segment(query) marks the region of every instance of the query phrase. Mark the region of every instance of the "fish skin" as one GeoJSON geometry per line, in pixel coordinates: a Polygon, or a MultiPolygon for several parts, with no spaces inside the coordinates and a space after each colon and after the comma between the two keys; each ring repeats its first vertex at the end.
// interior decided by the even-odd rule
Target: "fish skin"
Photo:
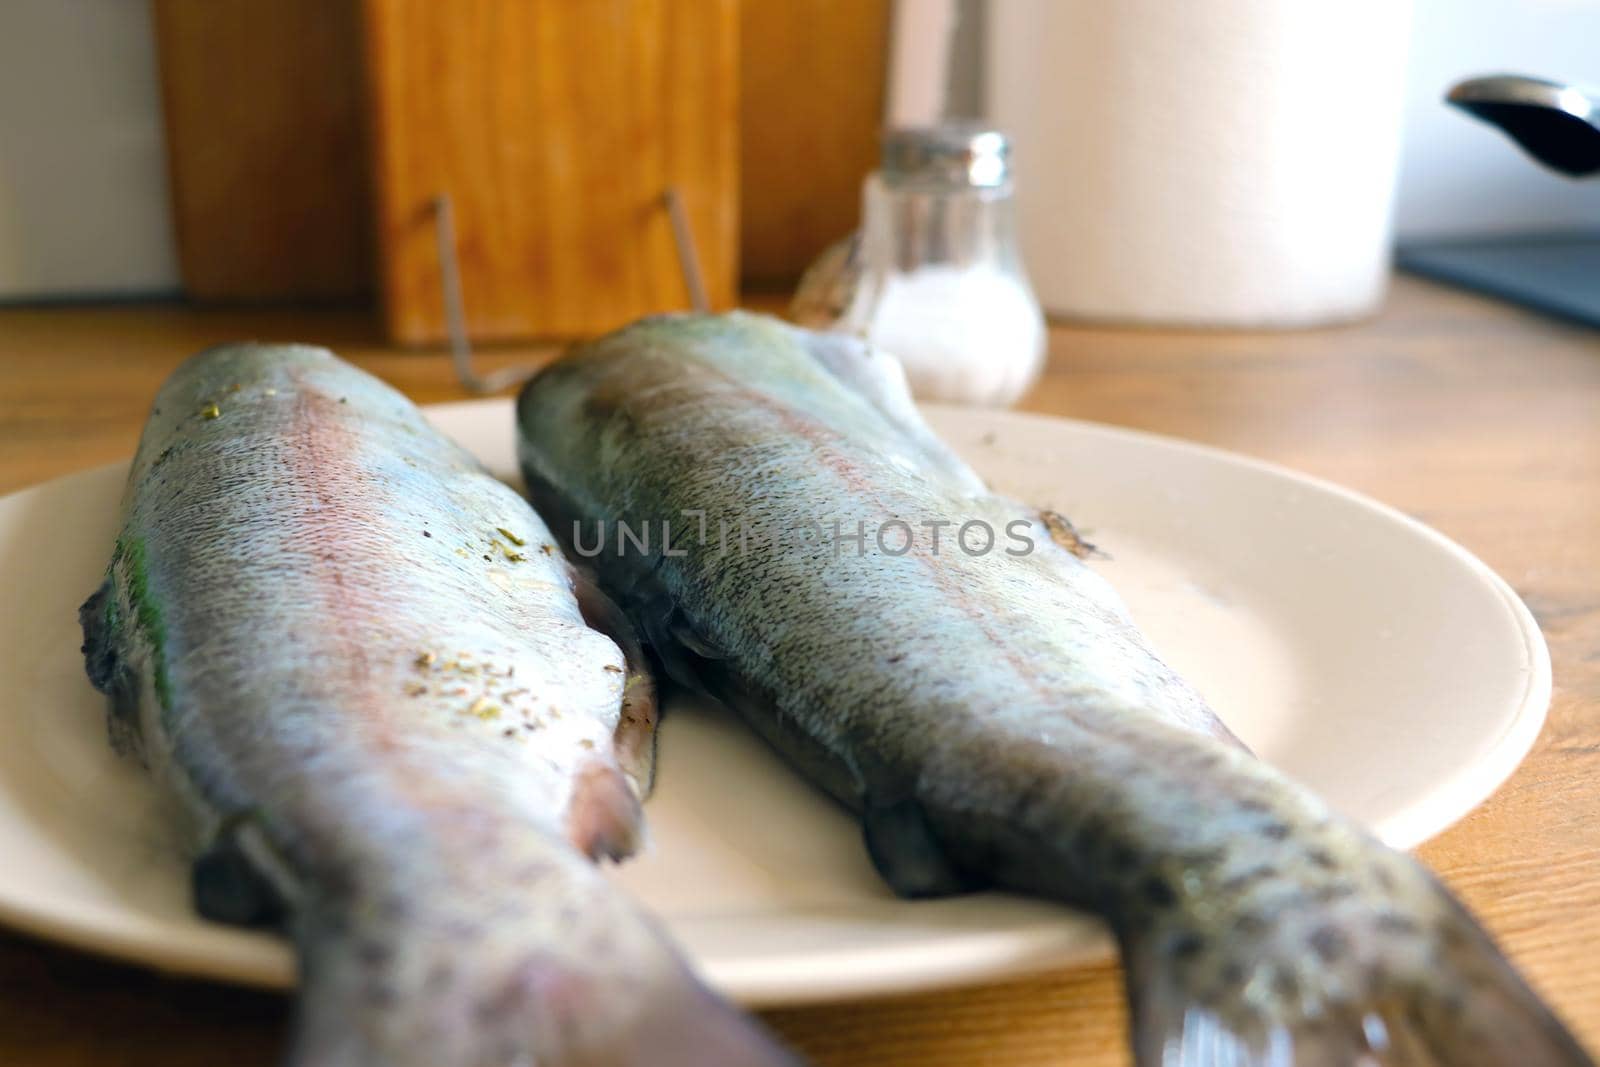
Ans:
{"type": "Polygon", "coordinates": [[[800,770],[861,816],[866,847],[883,877],[904,896],[932,896],[995,885],[1094,910],[1111,925],[1124,959],[1138,1064],[1590,1064],[1588,1057],[1435,877],[1251,755],[1146,644],[1111,587],[1079,558],[1086,548],[1063,520],[991,493],[918,419],[893,360],[852,340],[811,333],[761,316],[656,317],[577,349],[533,378],[519,399],[519,456],[536,505],[578,555],[591,554],[600,524],[675,524],[671,553],[612,542],[585,562],[644,633],[673,678],[728,703],[800,770]],[[1020,518],[1034,552],[932,553],[926,531],[914,551],[894,556],[869,536],[861,552],[828,534],[897,521],[986,522],[998,532],[1020,518]],[[717,536],[722,524],[766,533],[745,543],[717,536]]]}
{"type": "Polygon", "coordinates": [[[653,696],[613,641],[585,623],[570,567],[528,503],[432,428],[401,394],[319,348],[241,343],[204,351],[177,370],[160,391],[127,482],[122,528],[106,583],[81,609],[90,679],[110,695],[113,742],[139,755],[178,800],[202,850],[195,867],[196,904],[218,919],[283,924],[297,942],[302,986],[286,1062],[297,1067],[611,1067],[792,1064],[755,1025],[702,988],[650,920],[601,877],[594,860],[628,855],[642,836],[640,797],[650,773],[653,696]]]}

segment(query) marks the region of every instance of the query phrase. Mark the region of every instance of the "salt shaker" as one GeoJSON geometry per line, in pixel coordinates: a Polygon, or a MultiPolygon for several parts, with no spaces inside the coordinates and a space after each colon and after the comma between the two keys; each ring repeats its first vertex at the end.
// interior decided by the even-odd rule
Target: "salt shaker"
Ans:
{"type": "Polygon", "coordinates": [[[793,302],[792,316],[803,325],[859,335],[898,358],[918,399],[1001,406],[1015,402],[1037,378],[1043,362],[1045,332],[1043,316],[1023,268],[1016,238],[1008,143],[1000,132],[967,123],[888,130],[883,141],[881,170],[865,179],[861,231],[827,251],[808,271],[793,302]]]}

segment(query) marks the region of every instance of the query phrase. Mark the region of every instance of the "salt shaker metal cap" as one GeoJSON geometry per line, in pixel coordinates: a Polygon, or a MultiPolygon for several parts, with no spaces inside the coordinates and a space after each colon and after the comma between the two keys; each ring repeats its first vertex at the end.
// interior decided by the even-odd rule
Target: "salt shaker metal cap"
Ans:
{"type": "Polygon", "coordinates": [[[935,181],[984,188],[998,188],[1010,180],[1010,144],[1002,132],[978,124],[948,123],[937,126],[890,129],[884,135],[881,153],[881,172],[885,181],[893,183],[935,181]]]}

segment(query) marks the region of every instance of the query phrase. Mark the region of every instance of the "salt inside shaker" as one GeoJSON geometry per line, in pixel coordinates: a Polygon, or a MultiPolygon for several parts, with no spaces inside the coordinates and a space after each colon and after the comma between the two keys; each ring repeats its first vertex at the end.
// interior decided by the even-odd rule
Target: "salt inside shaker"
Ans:
{"type": "Polygon", "coordinates": [[[881,170],[865,179],[862,231],[828,252],[807,272],[793,305],[793,316],[804,325],[860,335],[898,358],[918,399],[1000,405],[1015,402],[1037,378],[1044,359],[1044,319],[1023,268],[1016,238],[1008,143],[1000,132],[967,123],[888,130],[883,142],[881,170]]]}

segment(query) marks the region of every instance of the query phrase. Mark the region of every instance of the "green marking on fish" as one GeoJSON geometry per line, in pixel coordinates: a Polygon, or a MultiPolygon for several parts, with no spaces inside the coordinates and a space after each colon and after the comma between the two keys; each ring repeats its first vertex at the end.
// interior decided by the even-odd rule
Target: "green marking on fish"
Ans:
{"type": "MultiPolygon", "coordinates": [[[[151,590],[145,541],[141,538],[124,536],[114,546],[111,570],[122,575],[121,587],[129,602],[139,629],[150,649],[152,669],[152,684],[157,697],[164,709],[171,710],[172,692],[166,657],[167,631],[161,607],[151,590]]],[[[118,620],[115,597],[109,597],[106,621],[108,629],[114,632],[118,620]]]]}

